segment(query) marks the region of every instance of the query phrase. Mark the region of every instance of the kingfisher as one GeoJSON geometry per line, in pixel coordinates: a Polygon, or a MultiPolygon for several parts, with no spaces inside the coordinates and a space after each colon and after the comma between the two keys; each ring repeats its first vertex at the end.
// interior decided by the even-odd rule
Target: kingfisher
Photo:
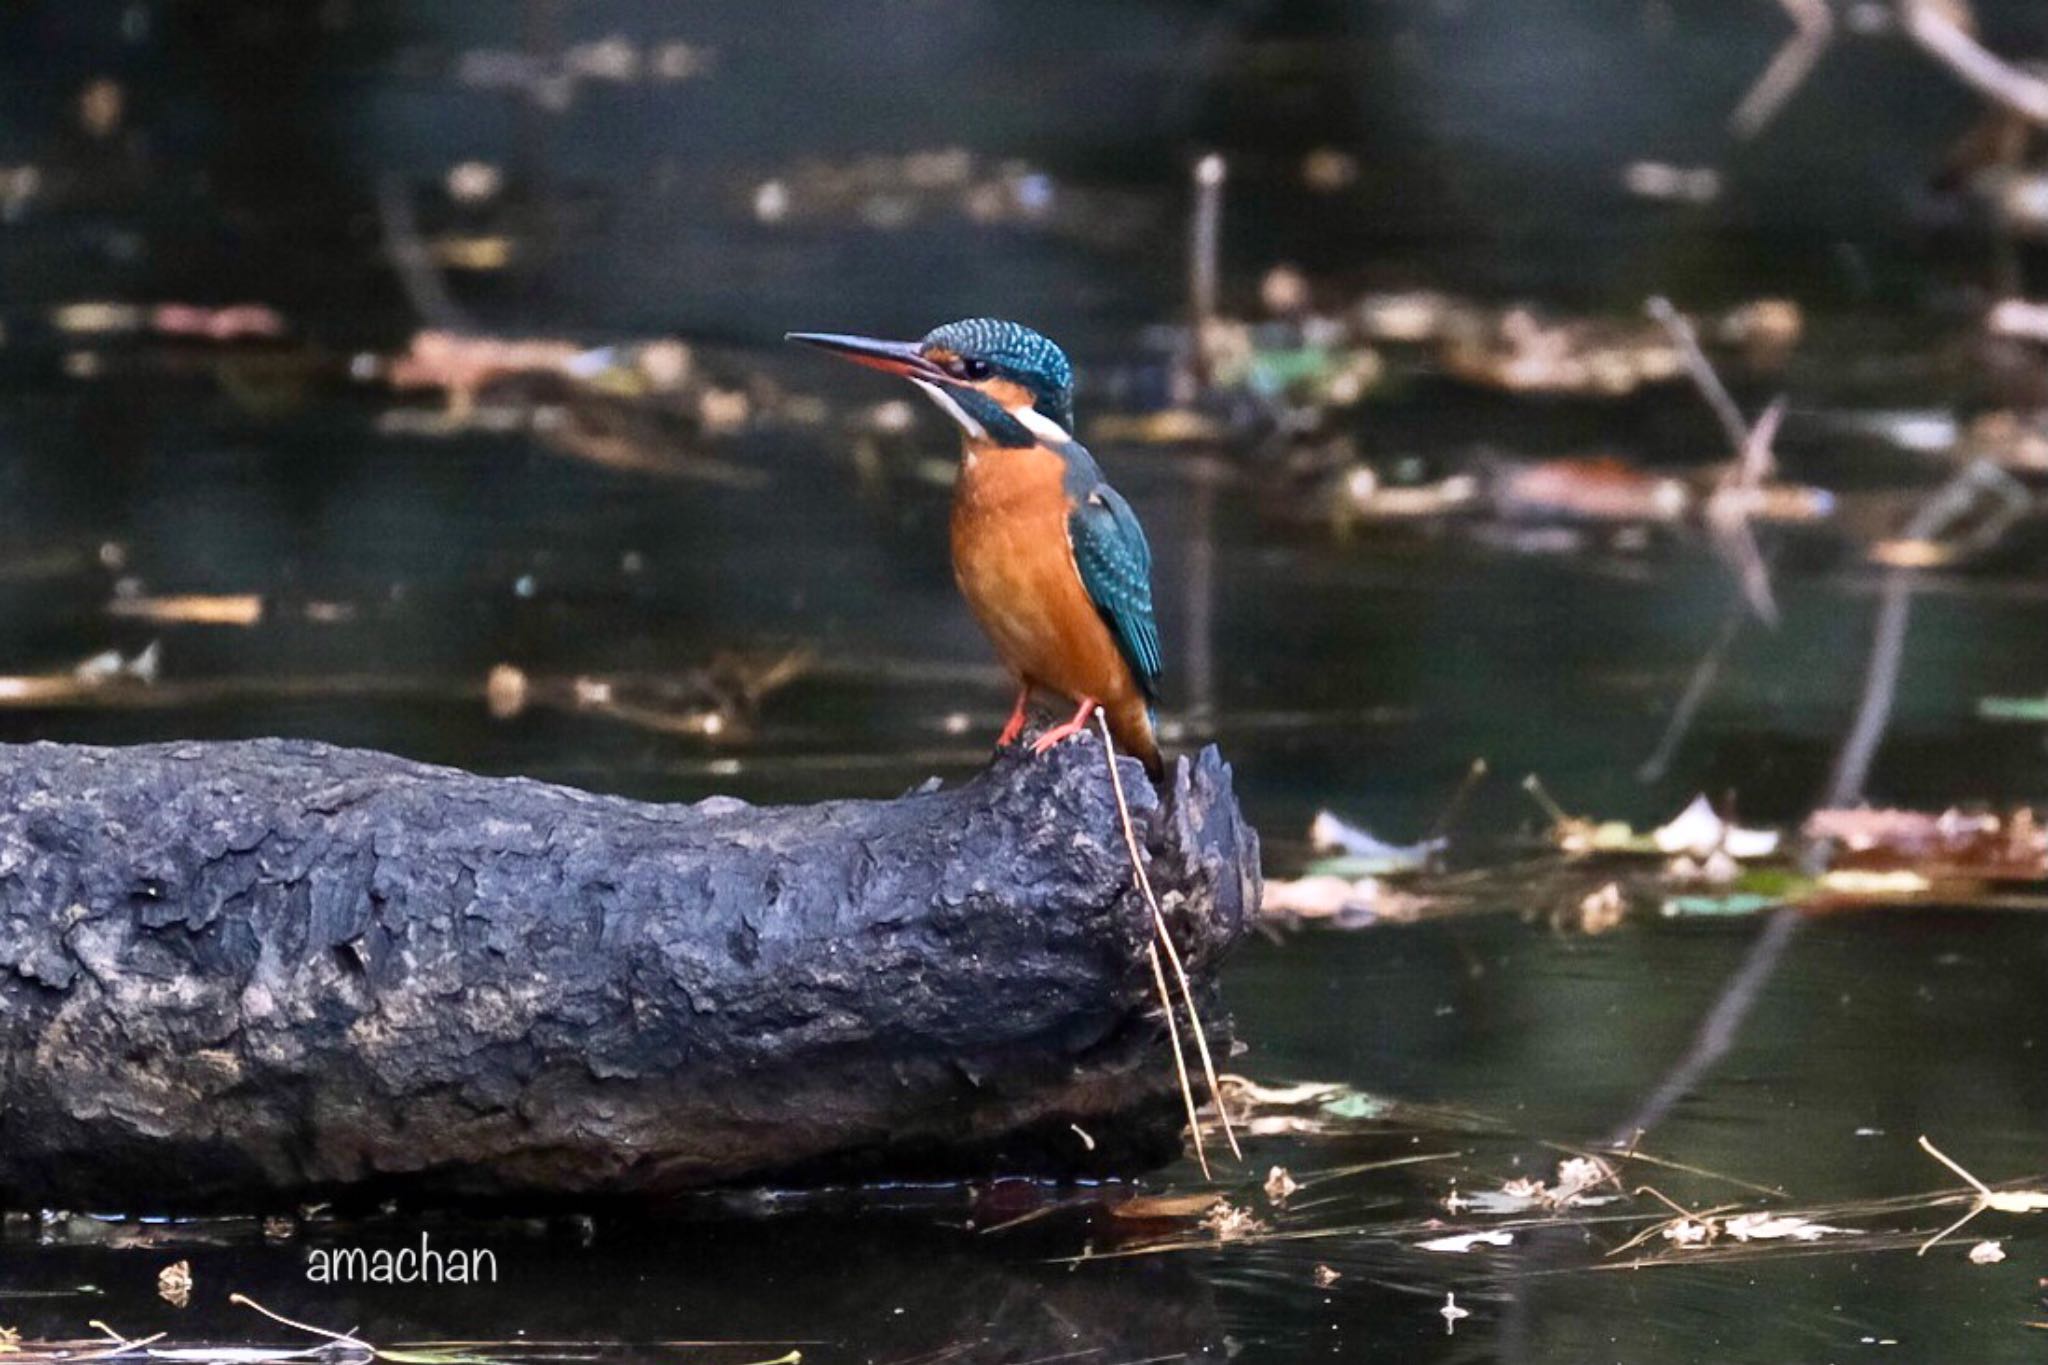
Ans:
{"type": "Polygon", "coordinates": [[[1092,455],[1073,437],[1072,367],[1064,352],[1045,336],[1015,322],[975,317],[940,326],[915,343],[827,333],[788,333],[786,339],[826,349],[842,358],[911,380],[959,427],[964,448],[950,516],[951,559],[956,584],[1017,685],[1016,703],[996,747],[1008,747],[1022,734],[1034,692],[1056,693],[1077,707],[1069,719],[1043,733],[1032,746],[1038,754],[1085,729],[1099,705],[1119,748],[1139,758],[1155,780],[1164,774],[1153,715],[1163,666],[1150,582],[1151,551],[1130,503],[1109,484],[1092,455]]]}

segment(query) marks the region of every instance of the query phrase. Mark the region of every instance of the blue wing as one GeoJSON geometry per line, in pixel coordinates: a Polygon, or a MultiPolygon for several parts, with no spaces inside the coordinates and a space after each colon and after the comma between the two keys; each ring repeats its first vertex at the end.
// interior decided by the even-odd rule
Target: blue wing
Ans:
{"type": "Polygon", "coordinates": [[[1087,491],[1069,517],[1068,528],[1075,561],[1086,592],[1110,628],[1121,652],[1147,698],[1155,700],[1163,669],[1150,583],[1151,553],[1143,529],[1127,501],[1105,482],[1097,482],[1087,491]]]}

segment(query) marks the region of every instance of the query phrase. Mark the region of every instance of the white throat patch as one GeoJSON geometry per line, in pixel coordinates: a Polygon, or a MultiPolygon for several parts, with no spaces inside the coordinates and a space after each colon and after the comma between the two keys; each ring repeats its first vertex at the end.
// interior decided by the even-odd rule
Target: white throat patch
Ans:
{"type": "Polygon", "coordinates": [[[1012,417],[1039,438],[1055,445],[1071,444],[1074,438],[1056,421],[1048,417],[1033,406],[1026,406],[1007,410],[1012,417]]]}

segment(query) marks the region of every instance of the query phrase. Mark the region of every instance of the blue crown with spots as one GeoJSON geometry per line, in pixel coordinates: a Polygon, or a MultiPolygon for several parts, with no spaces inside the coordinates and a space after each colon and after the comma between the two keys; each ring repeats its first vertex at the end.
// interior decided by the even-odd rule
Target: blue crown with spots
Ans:
{"type": "Polygon", "coordinates": [[[985,362],[993,373],[1026,387],[1034,396],[1033,407],[1071,432],[1074,426],[1072,405],[1073,369],[1063,349],[1042,334],[1015,322],[991,318],[972,318],[949,323],[933,330],[922,340],[921,347],[948,349],[964,358],[985,362]]]}

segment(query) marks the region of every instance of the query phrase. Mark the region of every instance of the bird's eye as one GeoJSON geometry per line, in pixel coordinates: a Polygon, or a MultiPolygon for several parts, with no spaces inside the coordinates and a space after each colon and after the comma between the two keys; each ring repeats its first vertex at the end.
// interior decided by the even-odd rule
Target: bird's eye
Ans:
{"type": "Polygon", "coordinates": [[[961,359],[958,370],[963,378],[976,381],[987,379],[992,373],[992,366],[985,360],[970,357],[961,359]]]}

